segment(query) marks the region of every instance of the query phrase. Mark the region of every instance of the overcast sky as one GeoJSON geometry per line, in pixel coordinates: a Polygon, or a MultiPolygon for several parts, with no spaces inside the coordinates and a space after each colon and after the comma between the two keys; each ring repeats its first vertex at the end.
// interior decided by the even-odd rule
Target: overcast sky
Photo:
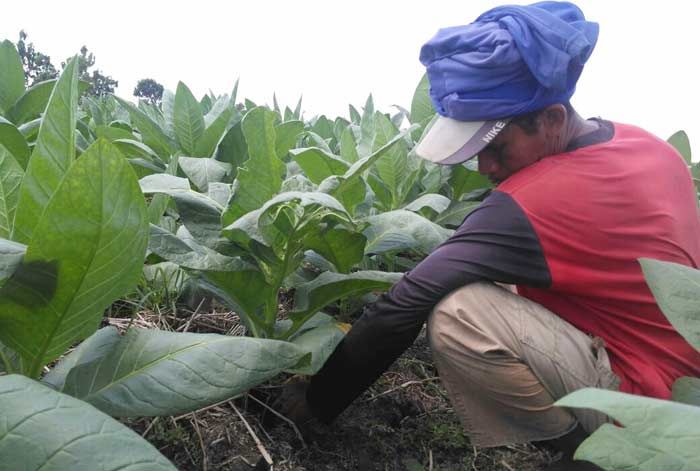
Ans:
{"type": "MultiPolygon", "coordinates": [[[[476,0],[449,1],[433,0],[426,2],[375,0],[218,1],[202,0],[185,2],[148,0],[132,1],[34,0],[30,2],[4,2],[0,19],[0,37],[16,42],[20,28],[25,30],[38,50],[50,55],[55,66],[85,45],[96,55],[96,67],[119,81],[118,95],[130,98],[138,78],[153,78],[173,91],[180,79],[199,97],[210,89],[216,94],[230,93],[236,78],[240,78],[239,96],[261,103],[271,103],[274,91],[281,105],[293,106],[303,93],[305,117],[319,114],[348,116],[347,104],[362,105],[370,92],[379,108],[387,112],[394,103],[409,108],[413,92],[424,70],[418,59],[419,48],[440,28],[471,23],[483,11],[503,3],[531,3],[476,0]]],[[[596,116],[639,125],[665,139],[680,128],[688,131],[697,161],[700,156],[700,125],[697,110],[700,105],[700,35],[692,1],[635,1],[582,0],[578,2],[588,19],[600,23],[599,42],[581,77],[572,102],[584,117],[596,116]]]]}

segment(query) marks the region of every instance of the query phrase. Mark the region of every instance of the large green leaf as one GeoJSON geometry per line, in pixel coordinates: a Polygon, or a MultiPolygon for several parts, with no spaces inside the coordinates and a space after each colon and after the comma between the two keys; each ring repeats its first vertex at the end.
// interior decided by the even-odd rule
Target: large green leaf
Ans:
{"type": "Polygon", "coordinates": [[[460,200],[462,196],[474,190],[491,186],[488,178],[475,171],[467,169],[464,165],[456,165],[451,167],[451,173],[448,182],[451,189],[451,198],[454,200],[460,200]]]}
{"type": "Polygon", "coordinates": [[[254,257],[260,268],[265,273],[265,278],[271,282],[273,279],[278,277],[279,266],[282,262],[277,256],[270,243],[266,240],[259,226],[259,219],[264,209],[258,209],[245,214],[230,225],[223,229],[222,234],[239,247],[247,252],[254,257]]]}
{"type": "Polygon", "coordinates": [[[341,135],[340,146],[340,154],[343,160],[351,164],[360,159],[357,152],[355,139],[352,131],[349,125],[343,131],[341,135]]]}
{"type": "Polygon", "coordinates": [[[299,191],[303,192],[316,191],[318,190],[318,186],[311,182],[307,177],[302,174],[296,174],[290,176],[283,181],[280,191],[283,192],[299,191]]]}
{"type": "Polygon", "coordinates": [[[313,183],[318,184],[328,177],[334,175],[342,175],[349,169],[349,164],[336,156],[328,153],[321,149],[313,148],[300,148],[291,150],[290,152],[293,158],[303,170],[305,174],[313,183]]]}
{"type": "Polygon", "coordinates": [[[0,238],[9,238],[12,231],[13,223],[19,198],[19,191],[22,179],[24,175],[24,171],[9,152],[0,144],[0,238]]]}
{"type": "Polygon", "coordinates": [[[27,248],[25,245],[2,238],[0,238],[0,286],[2,286],[5,280],[9,278],[17,269],[20,265],[24,257],[27,248]]]}
{"type": "Polygon", "coordinates": [[[149,250],[164,259],[176,263],[182,267],[197,270],[207,270],[226,271],[236,269],[237,259],[223,255],[207,247],[188,241],[184,241],[168,231],[152,224],[150,226],[149,250]]]}
{"type": "Polygon", "coordinates": [[[0,340],[21,354],[27,361],[30,376],[36,377],[43,365],[58,357],[76,341],[87,337],[95,331],[105,308],[136,283],[140,275],[148,236],[145,203],[132,169],[113,144],[99,139],[74,163],[38,221],[24,260],[25,271],[20,276],[16,273],[5,285],[0,296],[0,340]],[[55,285],[54,291],[34,285],[44,277],[48,286],[55,285]]]}
{"type": "Polygon", "coordinates": [[[318,147],[330,154],[334,152],[330,149],[329,141],[327,141],[321,136],[312,131],[307,130],[305,133],[306,140],[304,145],[308,147],[318,147]]]}
{"type": "Polygon", "coordinates": [[[204,132],[204,121],[201,107],[198,102],[189,89],[183,82],[178,82],[173,109],[173,119],[175,134],[178,144],[183,151],[188,155],[195,155],[195,151],[198,141],[204,132]]]}
{"type": "MultiPolygon", "coordinates": [[[[94,127],[95,137],[99,138],[100,137],[110,141],[114,141],[119,139],[134,140],[134,135],[132,132],[132,128],[129,126],[128,130],[121,127],[103,125],[99,125],[94,127]]],[[[82,121],[78,121],[79,125],[81,125],[85,130],[89,131],[90,129],[82,121]]]]}
{"type": "Polygon", "coordinates": [[[232,193],[232,185],[227,183],[219,182],[210,182],[208,186],[207,196],[215,201],[223,207],[227,205],[232,193]]]}
{"type": "Polygon", "coordinates": [[[236,177],[238,170],[248,158],[248,148],[242,130],[242,122],[240,120],[228,130],[218,145],[216,155],[216,159],[231,164],[233,168],[232,177],[236,177]]]}
{"type": "Polygon", "coordinates": [[[434,164],[426,161],[424,164],[426,171],[422,177],[420,182],[423,188],[426,193],[439,193],[443,186],[447,183],[451,173],[452,166],[434,164]]]}
{"type": "Polygon", "coordinates": [[[213,182],[223,182],[231,174],[232,170],[231,164],[210,158],[184,157],[179,157],[179,164],[184,173],[197,187],[201,192],[207,192],[209,188],[209,184],[213,182]]]}
{"type": "Polygon", "coordinates": [[[689,461],[657,448],[653,443],[642,439],[637,433],[609,424],[604,424],[595,433],[593,437],[587,440],[577,449],[575,457],[597,464],[607,471],[693,471],[698,469],[697,464],[689,461]]]}
{"type": "Polygon", "coordinates": [[[389,186],[382,181],[375,173],[369,173],[366,177],[367,182],[371,189],[374,197],[373,204],[378,209],[381,211],[388,211],[392,209],[394,205],[394,196],[389,186]]]}
{"type": "Polygon", "coordinates": [[[242,169],[238,172],[237,182],[231,204],[224,215],[224,224],[228,225],[246,213],[259,208],[279,191],[282,183],[282,175],[285,168],[283,163],[276,154],[276,135],[274,127],[275,113],[263,107],[251,109],[242,120],[242,130],[247,144],[249,156],[242,169]]]}
{"type": "Polygon", "coordinates": [[[204,118],[206,127],[197,141],[193,156],[199,157],[211,157],[214,153],[217,146],[223,137],[234,114],[234,109],[233,104],[227,97],[223,97],[216,102],[213,109],[204,118]]]}
{"type": "Polygon", "coordinates": [[[232,271],[210,271],[202,273],[204,280],[199,284],[204,290],[218,299],[232,310],[236,312],[254,337],[264,337],[268,329],[258,311],[262,309],[264,303],[272,296],[276,299],[277,291],[268,284],[262,272],[254,266],[243,262],[239,260],[239,268],[232,271]]]}
{"type": "Polygon", "coordinates": [[[348,105],[349,110],[349,114],[351,119],[352,124],[360,124],[361,120],[361,116],[360,114],[355,107],[351,104],[348,105]]]}
{"type": "Polygon", "coordinates": [[[364,251],[366,242],[366,238],[363,234],[340,227],[334,227],[330,228],[326,227],[313,232],[305,238],[305,248],[312,249],[334,265],[337,270],[343,273],[348,273],[355,264],[360,263],[364,255],[364,251]]]}
{"type": "MultiPolygon", "coordinates": [[[[148,214],[149,222],[153,224],[160,225],[165,211],[170,203],[170,198],[167,194],[159,193],[154,195],[148,205],[148,214]]],[[[171,176],[177,173],[179,160],[178,158],[172,158],[168,164],[164,173],[171,176]]],[[[189,189],[189,184],[186,179],[183,179],[187,185],[189,189]]]]}
{"type": "Polygon", "coordinates": [[[364,233],[368,240],[365,251],[366,254],[373,254],[410,249],[427,254],[451,235],[453,231],[444,228],[419,215],[407,210],[396,210],[365,218],[369,224],[364,233]]]}
{"type": "Polygon", "coordinates": [[[442,195],[434,193],[430,193],[421,196],[404,207],[403,209],[418,213],[427,218],[433,219],[436,215],[444,212],[449,206],[451,202],[450,199],[442,195]]]}
{"type": "Polygon", "coordinates": [[[303,331],[299,331],[294,337],[290,338],[290,342],[311,354],[311,362],[286,371],[290,373],[306,375],[313,375],[317,373],[325,363],[345,335],[344,331],[338,323],[331,317],[322,313],[318,313],[311,319],[306,324],[303,331]],[[307,326],[312,328],[306,329],[307,326]]]}
{"type": "Polygon", "coordinates": [[[298,330],[315,314],[327,305],[344,297],[361,295],[373,291],[389,289],[392,285],[400,280],[403,274],[377,271],[360,271],[349,274],[341,274],[330,272],[324,272],[312,281],[298,286],[295,292],[294,310],[289,313],[289,317],[294,323],[291,329],[284,334],[284,338],[288,338],[298,330]]]}
{"type": "Polygon", "coordinates": [[[0,376],[0,414],[4,418],[0,423],[0,470],[7,471],[67,471],[176,471],[175,467],[150,444],[133,431],[85,402],[55,391],[49,387],[20,375],[0,376]]]}
{"type": "Polygon", "coordinates": [[[139,182],[144,193],[160,193],[169,195],[175,202],[178,212],[183,223],[196,240],[208,247],[215,249],[222,243],[221,230],[221,214],[224,208],[214,200],[203,194],[191,190],[187,179],[182,178],[167,174],[157,174],[144,177],[139,182]]]}
{"type": "Polygon", "coordinates": [[[28,142],[35,142],[42,122],[42,118],[37,118],[21,125],[19,125],[18,129],[23,135],[28,142]]]}
{"type": "Polygon", "coordinates": [[[171,156],[175,151],[175,145],[158,124],[151,119],[148,115],[127,101],[117,98],[120,104],[128,111],[132,124],[139,132],[144,143],[158,154],[163,160],[169,161],[171,156]]]}
{"type": "Polygon", "coordinates": [[[556,402],[557,406],[590,408],[598,410],[610,416],[620,423],[625,428],[618,428],[611,425],[605,425],[585,441],[576,453],[576,458],[589,460],[611,470],[628,470],[632,469],[645,470],[674,469],[691,471],[700,464],[697,451],[697,445],[700,441],[700,407],[606,390],[586,388],[574,392],[556,402]],[[639,453],[639,449],[646,449],[646,453],[639,453]]]}
{"type": "Polygon", "coordinates": [[[22,168],[26,168],[30,155],[30,151],[25,138],[16,126],[2,117],[0,117],[0,146],[4,146],[15,158],[22,168]]]}
{"type": "Polygon", "coordinates": [[[63,389],[67,376],[72,368],[78,365],[96,360],[108,353],[121,338],[117,329],[113,326],[108,326],[97,331],[81,343],[67,355],[61,358],[42,379],[42,382],[50,385],[60,392],[63,389]]]}
{"type": "Polygon", "coordinates": [[[282,159],[295,145],[299,136],[304,131],[304,123],[296,120],[287,121],[280,124],[275,127],[276,137],[276,141],[275,145],[278,158],[282,159]]]}
{"type": "Polygon", "coordinates": [[[672,400],[700,407],[700,378],[686,377],[681,377],[674,382],[672,389],[672,400]]]}
{"type": "Polygon", "coordinates": [[[304,350],[288,342],[211,334],[178,333],[147,329],[130,329],[116,346],[100,359],[74,367],[67,377],[64,392],[93,404],[97,408],[113,416],[129,417],[138,416],[163,416],[186,413],[240,394],[255,386],[296,365],[307,354],[304,350]]]}
{"type": "Polygon", "coordinates": [[[700,350],[700,311],[698,297],[700,290],[700,271],[686,266],[674,263],[642,258],[640,262],[646,280],[660,308],[674,327],[695,349],[700,350]]]}
{"type": "Polygon", "coordinates": [[[329,140],[334,138],[333,127],[331,123],[325,115],[319,115],[313,122],[312,128],[311,130],[325,140],[329,140]]]}
{"type": "Polygon", "coordinates": [[[163,130],[168,137],[175,140],[176,138],[174,112],[175,100],[175,94],[171,91],[166,89],[163,93],[161,102],[161,106],[163,118],[163,130]]]}
{"type": "Polygon", "coordinates": [[[36,83],[26,90],[9,111],[6,117],[18,126],[39,117],[45,110],[55,85],[59,80],[55,79],[48,80],[36,83]]]}
{"type": "Polygon", "coordinates": [[[54,193],[60,184],[75,158],[75,134],[78,93],[77,57],[69,61],[53,91],[43,118],[36,143],[21,185],[17,213],[13,230],[13,239],[25,243],[31,240],[35,226],[41,218],[54,193]]]}
{"type": "Polygon", "coordinates": [[[3,114],[11,108],[24,91],[24,73],[21,59],[13,43],[7,39],[0,43],[0,109],[3,114]]]}
{"type": "Polygon", "coordinates": [[[139,184],[144,193],[158,193],[171,194],[177,192],[192,191],[189,182],[187,178],[178,177],[167,173],[150,175],[149,175],[140,179],[139,184]]]}
{"type": "Polygon", "coordinates": [[[437,224],[450,228],[456,228],[460,226],[468,214],[475,209],[481,204],[480,202],[466,201],[452,201],[447,209],[440,213],[433,221],[437,224]]]}
{"type": "Polygon", "coordinates": [[[375,134],[375,112],[373,98],[370,93],[365,104],[360,122],[360,134],[358,140],[357,150],[358,154],[361,158],[367,157],[372,153],[375,134]]]}
{"type": "Polygon", "coordinates": [[[410,116],[410,122],[414,124],[419,124],[432,117],[435,113],[429,94],[430,85],[426,72],[422,77],[417,86],[414,93],[411,105],[410,116]]]}
{"type": "Polygon", "coordinates": [[[224,95],[218,98],[212,97],[206,94],[200,102],[200,106],[204,115],[203,117],[205,128],[210,127],[212,123],[221,116],[223,112],[231,108],[233,104],[228,95],[224,95]],[[209,102],[209,107],[206,106],[206,102],[207,98],[209,102]]]}
{"type": "Polygon", "coordinates": [[[673,146],[681,155],[688,165],[692,164],[692,157],[690,144],[688,136],[685,131],[681,131],[676,132],[669,138],[667,142],[673,146]]]}
{"type": "Polygon", "coordinates": [[[116,139],[112,141],[127,158],[142,158],[150,162],[159,167],[160,171],[163,171],[160,167],[164,162],[153,149],[141,142],[133,139],[116,139]]]}

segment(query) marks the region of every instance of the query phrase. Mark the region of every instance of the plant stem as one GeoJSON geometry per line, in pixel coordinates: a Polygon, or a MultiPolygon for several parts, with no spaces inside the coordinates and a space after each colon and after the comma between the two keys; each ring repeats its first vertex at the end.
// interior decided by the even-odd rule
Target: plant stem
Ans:
{"type": "Polygon", "coordinates": [[[4,365],[5,370],[7,374],[11,374],[15,372],[10,361],[2,350],[0,350],[0,356],[4,365]]]}

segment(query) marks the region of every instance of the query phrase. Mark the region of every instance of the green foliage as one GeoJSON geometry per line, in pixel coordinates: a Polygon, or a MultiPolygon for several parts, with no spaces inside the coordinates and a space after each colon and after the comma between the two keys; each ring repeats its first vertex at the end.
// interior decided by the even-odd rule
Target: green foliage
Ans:
{"type": "Polygon", "coordinates": [[[0,469],[7,470],[27,469],[91,471],[97,469],[118,469],[129,471],[147,469],[155,471],[175,471],[174,467],[151,445],[133,431],[87,403],[56,391],[40,383],[20,375],[0,376],[0,397],[3,420],[0,424],[0,469]],[[55,432],[58,424],[60,432],[55,432]]]}
{"type": "Polygon", "coordinates": [[[31,240],[35,226],[40,219],[51,197],[59,186],[75,158],[76,113],[78,97],[77,60],[73,59],[67,66],[53,90],[43,117],[36,143],[21,185],[18,206],[18,211],[12,233],[15,240],[26,243],[31,240]]]}
{"type": "Polygon", "coordinates": [[[238,172],[237,180],[238,184],[231,203],[224,216],[224,223],[229,224],[248,212],[259,208],[271,198],[280,190],[284,165],[277,155],[276,146],[275,113],[259,106],[249,111],[243,119],[242,124],[242,130],[248,149],[249,158],[238,172]]]}
{"type": "Polygon", "coordinates": [[[24,78],[22,64],[13,44],[8,40],[4,40],[0,45],[0,114],[5,114],[22,94],[24,91],[24,78]]]}
{"type": "Polygon", "coordinates": [[[0,145],[0,237],[9,239],[19,198],[19,190],[20,184],[24,175],[24,171],[11,154],[5,148],[0,145]]]}
{"type": "Polygon", "coordinates": [[[692,158],[690,144],[689,139],[685,131],[681,130],[673,134],[668,140],[669,144],[671,144],[681,155],[688,165],[692,165],[692,158]]]}
{"type": "Polygon", "coordinates": [[[39,215],[22,264],[0,292],[0,341],[20,353],[27,366],[23,373],[36,378],[43,366],[59,356],[76,341],[85,338],[94,332],[106,307],[135,283],[140,273],[147,240],[146,209],[132,170],[114,147],[99,140],[71,167],[54,193],[50,196],[44,211],[39,215]]]}
{"type": "Polygon", "coordinates": [[[130,329],[125,336],[114,339],[104,354],[96,353],[94,359],[84,358],[90,354],[83,351],[79,361],[66,375],[62,391],[87,402],[113,416],[164,416],[186,413],[237,395],[289,368],[296,366],[308,352],[291,343],[212,334],[177,333],[148,329],[130,329]]]}

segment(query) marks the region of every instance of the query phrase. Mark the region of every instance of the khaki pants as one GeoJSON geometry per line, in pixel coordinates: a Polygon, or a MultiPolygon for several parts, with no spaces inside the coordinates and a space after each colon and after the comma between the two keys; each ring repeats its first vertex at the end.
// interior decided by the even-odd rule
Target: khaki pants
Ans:
{"type": "Polygon", "coordinates": [[[607,353],[600,339],[591,338],[540,305],[492,283],[480,282],[457,289],[441,300],[432,312],[428,322],[428,336],[436,365],[455,410],[474,445],[484,447],[553,439],[568,433],[579,423],[590,433],[609,420],[607,416],[589,409],[565,409],[552,405],[556,400],[575,390],[586,387],[617,389],[620,381],[611,371],[607,353]]]}

